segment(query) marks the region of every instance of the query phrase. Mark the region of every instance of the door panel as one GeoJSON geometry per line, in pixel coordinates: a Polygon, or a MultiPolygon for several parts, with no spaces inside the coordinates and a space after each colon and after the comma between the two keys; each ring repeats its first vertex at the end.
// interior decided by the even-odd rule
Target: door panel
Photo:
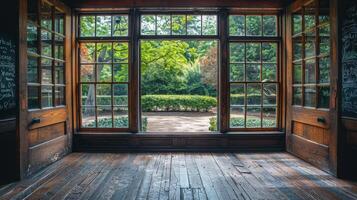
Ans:
{"type": "Polygon", "coordinates": [[[334,43],[334,39],[332,22],[335,17],[331,13],[330,4],[334,1],[326,0],[302,0],[294,2],[288,9],[287,26],[287,90],[287,150],[293,154],[316,166],[325,171],[335,174],[337,173],[337,123],[336,119],[337,115],[335,99],[337,83],[336,78],[336,74],[332,73],[337,66],[333,65],[335,58],[331,48],[334,43]]]}

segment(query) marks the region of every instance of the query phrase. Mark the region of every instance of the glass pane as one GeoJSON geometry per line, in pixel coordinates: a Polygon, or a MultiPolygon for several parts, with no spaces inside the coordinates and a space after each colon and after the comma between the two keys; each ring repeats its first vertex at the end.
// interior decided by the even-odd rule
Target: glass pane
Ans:
{"type": "Polygon", "coordinates": [[[263,120],[262,125],[263,123],[263,128],[273,128],[277,127],[277,108],[275,107],[264,107],[263,110],[263,120]]]}
{"type": "Polygon", "coordinates": [[[40,87],[34,86],[29,86],[28,89],[28,109],[35,109],[40,108],[39,95],[39,91],[40,87]]]}
{"type": "Polygon", "coordinates": [[[277,36],[277,17],[275,16],[263,16],[263,35],[266,36],[277,36]]]}
{"type": "Polygon", "coordinates": [[[303,59],[302,58],[302,41],[301,37],[296,37],[298,38],[293,38],[293,59],[294,61],[299,60],[303,59]]]}
{"type": "Polygon", "coordinates": [[[114,105],[117,106],[123,106],[127,107],[128,105],[128,85],[126,84],[114,84],[113,87],[113,91],[114,105]]]}
{"type": "Polygon", "coordinates": [[[329,86],[327,87],[320,87],[319,90],[319,108],[329,108],[330,96],[330,88],[329,86]]]}
{"type": "Polygon", "coordinates": [[[301,107],[302,103],[302,88],[300,87],[294,87],[293,90],[293,105],[300,105],[301,107]]]}
{"type": "Polygon", "coordinates": [[[262,43],[262,61],[265,62],[272,62],[277,63],[277,44],[275,43],[262,43]]]}
{"type": "Polygon", "coordinates": [[[315,56],[316,54],[315,50],[316,50],[315,32],[312,32],[311,35],[307,35],[306,37],[305,46],[305,58],[307,58],[315,56]]]}
{"type": "Polygon", "coordinates": [[[261,126],[261,108],[259,107],[248,107],[247,110],[247,118],[246,127],[249,128],[260,128],[261,126]]]}
{"type": "Polygon", "coordinates": [[[112,107],[110,106],[99,106],[98,108],[97,106],[98,124],[98,128],[111,128],[113,127],[112,122],[112,107]]]}
{"type": "Polygon", "coordinates": [[[95,106],[95,85],[93,84],[81,84],[81,105],[84,106],[95,106]]]}
{"type": "Polygon", "coordinates": [[[96,89],[96,97],[97,105],[106,106],[111,106],[112,104],[112,91],[111,84],[97,84],[96,89]]]}
{"type": "Polygon", "coordinates": [[[155,31],[156,25],[155,26],[156,20],[156,19],[155,15],[142,15],[141,18],[141,34],[144,35],[155,35],[155,31]]]}
{"type": "Polygon", "coordinates": [[[246,58],[247,62],[261,62],[261,44],[259,43],[247,43],[246,46],[246,58]]]}
{"type": "Polygon", "coordinates": [[[114,107],[114,128],[128,128],[129,126],[128,109],[127,107],[114,107]]]}
{"type": "Polygon", "coordinates": [[[293,33],[294,35],[298,34],[302,32],[302,16],[300,12],[298,13],[293,14],[293,33]]]}
{"type": "Polygon", "coordinates": [[[305,20],[305,31],[313,28],[316,26],[315,16],[316,14],[316,9],[315,4],[314,2],[310,4],[306,7],[305,8],[304,18],[305,20]]]}
{"type": "Polygon", "coordinates": [[[157,18],[157,35],[170,35],[171,27],[171,22],[170,15],[158,15],[157,18]]]}
{"type": "Polygon", "coordinates": [[[315,59],[309,59],[311,60],[306,60],[305,63],[305,83],[316,83],[316,66],[315,59]]]}
{"type": "Polygon", "coordinates": [[[111,36],[111,20],[111,16],[97,16],[96,19],[96,36],[103,37],[107,36],[111,36]]]}
{"type": "Polygon", "coordinates": [[[126,42],[122,43],[113,43],[113,48],[114,54],[113,53],[114,60],[112,61],[119,63],[128,63],[128,52],[129,52],[128,48],[128,43],[124,43],[126,42]]]}
{"type": "Polygon", "coordinates": [[[95,71],[95,65],[81,65],[81,71],[80,69],[81,73],[80,82],[94,82],[95,80],[95,75],[94,77],[95,71]]]}
{"type": "Polygon", "coordinates": [[[41,91],[41,96],[42,100],[41,104],[43,108],[50,107],[54,106],[53,105],[53,100],[52,91],[53,87],[51,86],[42,86],[41,91]]]}
{"type": "Polygon", "coordinates": [[[83,128],[95,128],[96,126],[96,114],[95,107],[89,107],[85,106],[87,107],[82,107],[81,120],[82,121],[81,123],[83,128]]]}
{"type": "Polygon", "coordinates": [[[316,88],[314,87],[305,87],[304,95],[305,97],[304,96],[305,101],[305,105],[303,106],[310,107],[316,107],[316,88]]]}
{"type": "Polygon", "coordinates": [[[55,90],[55,105],[57,106],[61,105],[65,105],[65,87],[56,87],[55,90]]]}
{"type": "Polygon", "coordinates": [[[40,13],[41,19],[41,26],[49,30],[52,30],[52,9],[51,5],[48,4],[43,1],[41,1],[41,5],[40,7],[41,15],[40,13]]]}
{"type": "Polygon", "coordinates": [[[230,103],[231,107],[240,107],[245,105],[245,91],[244,84],[231,84],[230,89],[230,103]]]}
{"type": "Polygon", "coordinates": [[[230,43],[230,63],[245,62],[245,44],[243,43],[230,43]]]}
{"type": "Polygon", "coordinates": [[[128,16],[124,15],[120,15],[116,16],[113,16],[113,36],[128,36],[128,26],[129,28],[128,16]]]}
{"type": "Polygon", "coordinates": [[[321,38],[320,39],[320,54],[323,55],[330,55],[330,38],[328,37],[323,37],[321,38]]]}
{"type": "Polygon", "coordinates": [[[80,19],[80,36],[83,37],[94,37],[95,35],[95,16],[81,16],[80,19]]]}
{"type": "Polygon", "coordinates": [[[273,83],[268,83],[270,84],[264,84],[263,93],[263,105],[266,106],[276,106],[277,104],[277,97],[278,91],[277,84],[273,83]]]}
{"type": "Polygon", "coordinates": [[[41,30],[41,55],[49,57],[52,57],[52,33],[44,30],[41,30]]]}
{"type": "Polygon", "coordinates": [[[202,18],[202,27],[203,35],[217,35],[217,16],[215,15],[203,15],[202,18]]]}
{"type": "Polygon", "coordinates": [[[330,58],[328,57],[324,57],[326,58],[320,58],[319,65],[319,80],[320,78],[319,82],[322,83],[329,83],[330,81],[330,58]]]}
{"type": "Polygon", "coordinates": [[[112,82],[112,65],[110,64],[98,64],[97,67],[97,76],[98,74],[97,81],[100,82],[112,82]]]}
{"type": "Polygon", "coordinates": [[[261,36],[262,34],[262,17],[260,16],[246,16],[246,35],[249,36],[261,36]]]}
{"type": "Polygon", "coordinates": [[[28,79],[27,82],[30,83],[37,83],[39,82],[38,77],[39,79],[38,74],[38,58],[36,57],[28,56],[28,66],[27,70],[28,68],[27,75],[28,79]]]}
{"type": "Polygon", "coordinates": [[[302,64],[300,63],[294,63],[293,66],[293,83],[297,84],[301,84],[302,82],[302,64]]]}
{"type": "Polygon", "coordinates": [[[57,9],[55,9],[55,32],[60,33],[64,35],[64,18],[65,14],[59,10],[57,9]]]}
{"type": "Polygon", "coordinates": [[[128,80],[128,64],[114,64],[113,75],[114,82],[127,82],[128,80]]]}
{"type": "Polygon", "coordinates": [[[229,17],[229,35],[232,36],[244,36],[245,34],[245,16],[232,15],[230,16],[229,17]]]}
{"type": "Polygon", "coordinates": [[[187,18],[187,34],[190,35],[201,35],[201,16],[199,15],[188,15],[187,18]]]}
{"type": "Polygon", "coordinates": [[[55,83],[58,84],[65,84],[65,83],[64,76],[65,78],[64,64],[63,62],[55,62],[55,83]]]}
{"type": "Polygon", "coordinates": [[[235,81],[244,81],[245,79],[245,71],[244,64],[241,64],[238,63],[234,64],[230,64],[230,81],[234,82],[235,81]]]}
{"type": "Polygon", "coordinates": [[[260,81],[260,75],[261,65],[260,63],[256,64],[254,64],[248,63],[250,64],[246,64],[246,80],[249,81],[260,81]]]}
{"type": "Polygon", "coordinates": [[[54,51],[55,56],[54,57],[61,60],[64,60],[64,38],[60,36],[55,36],[55,53],[54,51]]]}
{"type": "Polygon", "coordinates": [[[320,0],[319,3],[319,24],[321,24],[329,22],[329,16],[330,12],[329,8],[330,8],[329,2],[331,1],[327,0],[320,0]]]}
{"type": "Polygon", "coordinates": [[[175,35],[185,35],[186,33],[186,16],[184,15],[172,15],[172,34],[175,35]]]}
{"type": "Polygon", "coordinates": [[[254,84],[247,84],[247,105],[252,106],[252,105],[256,106],[258,105],[260,106],[262,102],[261,101],[262,96],[261,95],[261,86],[262,85],[253,83],[254,84]]]}
{"type": "Polygon", "coordinates": [[[35,53],[38,53],[38,40],[37,35],[38,37],[37,31],[37,27],[32,23],[27,23],[27,51],[35,53]]]}
{"type": "Polygon", "coordinates": [[[278,65],[274,64],[265,63],[264,65],[263,63],[262,72],[262,82],[277,81],[277,66],[278,65]]]}
{"type": "Polygon", "coordinates": [[[40,82],[47,84],[52,84],[52,60],[43,58],[41,59],[42,75],[42,81],[40,82]]]}
{"type": "Polygon", "coordinates": [[[230,110],[230,128],[244,128],[245,126],[245,111],[244,107],[231,107],[230,110]]]}
{"type": "Polygon", "coordinates": [[[104,63],[108,63],[112,62],[112,43],[97,43],[97,50],[96,48],[97,54],[97,62],[104,63]]]}
{"type": "Polygon", "coordinates": [[[95,61],[95,44],[93,43],[81,43],[80,46],[80,57],[81,63],[94,63],[95,61]]]}

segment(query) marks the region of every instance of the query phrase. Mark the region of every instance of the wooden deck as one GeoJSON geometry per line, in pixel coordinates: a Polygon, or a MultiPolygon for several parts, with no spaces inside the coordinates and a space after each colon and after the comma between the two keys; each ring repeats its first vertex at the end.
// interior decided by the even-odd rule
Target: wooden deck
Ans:
{"type": "Polygon", "coordinates": [[[39,173],[26,180],[6,186],[0,189],[1,199],[138,199],[266,199],[357,199],[357,184],[337,179],[298,159],[286,153],[240,153],[236,154],[228,153],[175,153],[105,154],[73,153],[48,167],[39,173]]]}

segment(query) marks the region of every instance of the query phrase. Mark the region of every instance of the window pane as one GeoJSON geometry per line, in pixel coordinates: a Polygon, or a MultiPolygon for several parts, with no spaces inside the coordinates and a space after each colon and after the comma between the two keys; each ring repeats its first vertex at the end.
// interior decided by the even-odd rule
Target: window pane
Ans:
{"type": "Polygon", "coordinates": [[[243,43],[230,43],[230,62],[233,63],[241,62],[245,62],[245,44],[243,43]]]}
{"type": "Polygon", "coordinates": [[[320,39],[320,54],[323,55],[330,55],[330,38],[328,37],[323,37],[321,38],[320,39]]]}
{"type": "Polygon", "coordinates": [[[94,77],[95,72],[94,68],[95,69],[94,65],[81,65],[81,74],[80,81],[83,82],[94,82],[95,80],[95,75],[94,77]]]}
{"type": "Polygon", "coordinates": [[[261,95],[261,86],[262,85],[253,83],[254,84],[247,84],[247,103],[250,107],[251,105],[258,106],[258,105],[260,106],[262,102],[261,101],[262,96],[261,95]]]}
{"type": "Polygon", "coordinates": [[[52,84],[52,60],[43,58],[41,59],[42,75],[42,81],[40,82],[47,84],[52,84]]]}
{"type": "Polygon", "coordinates": [[[301,107],[302,103],[302,88],[300,87],[294,87],[293,90],[293,105],[300,105],[301,107]]]}
{"type": "Polygon", "coordinates": [[[39,82],[38,77],[39,79],[38,74],[38,58],[36,57],[28,56],[28,65],[27,70],[28,68],[27,75],[28,79],[27,82],[30,83],[37,83],[39,82]]]}
{"type": "Polygon", "coordinates": [[[96,126],[96,114],[95,107],[89,107],[85,106],[87,107],[82,107],[81,120],[82,121],[81,124],[83,128],[95,128],[96,126]]]}
{"type": "Polygon", "coordinates": [[[302,42],[301,37],[296,37],[298,38],[293,38],[293,59],[294,61],[299,60],[303,59],[302,58],[302,42]]]}
{"type": "Polygon", "coordinates": [[[112,61],[119,63],[128,63],[128,52],[129,52],[128,48],[128,43],[124,43],[126,42],[122,43],[113,43],[113,48],[114,54],[113,53],[114,60],[112,61]]]}
{"type": "Polygon", "coordinates": [[[277,17],[275,16],[263,16],[263,29],[264,31],[263,35],[266,36],[277,36],[277,17]]]}
{"type": "Polygon", "coordinates": [[[144,35],[155,35],[155,30],[156,24],[155,26],[156,20],[156,19],[155,15],[142,15],[141,18],[141,34],[144,35]]]}
{"type": "Polygon", "coordinates": [[[55,62],[55,83],[58,84],[65,84],[65,81],[64,76],[65,78],[64,64],[63,62],[55,62]]]}
{"type": "Polygon", "coordinates": [[[111,106],[112,104],[112,91],[111,84],[97,84],[96,89],[96,97],[97,105],[104,106],[111,106]]]}
{"type": "Polygon", "coordinates": [[[95,95],[95,85],[93,84],[81,84],[81,105],[84,106],[95,106],[95,100],[96,102],[95,95]]]}
{"type": "Polygon", "coordinates": [[[328,57],[324,57],[326,58],[320,58],[319,65],[319,80],[320,78],[319,82],[322,83],[329,83],[330,81],[330,58],[328,57]]]}
{"type": "Polygon", "coordinates": [[[295,13],[297,14],[293,14],[293,35],[294,35],[298,34],[302,32],[302,17],[301,13],[295,13]]]}
{"type": "Polygon", "coordinates": [[[263,93],[263,105],[266,106],[276,106],[277,104],[277,90],[278,92],[277,84],[273,83],[268,83],[270,84],[264,84],[263,93]]]}
{"type": "Polygon", "coordinates": [[[247,118],[246,127],[249,128],[260,128],[261,126],[261,108],[259,107],[248,107],[247,110],[247,118]]]}
{"type": "Polygon", "coordinates": [[[201,35],[201,16],[199,15],[188,15],[187,18],[187,34],[190,35],[201,35]]]}
{"type": "Polygon", "coordinates": [[[303,106],[312,107],[316,107],[316,88],[314,87],[305,87],[305,93],[304,91],[305,99],[304,97],[305,101],[305,105],[303,106]]]}
{"type": "Polygon", "coordinates": [[[55,36],[55,47],[54,58],[62,60],[64,60],[64,38],[60,36],[55,36]]]}
{"type": "Polygon", "coordinates": [[[230,128],[244,128],[245,126],[245,108],[243,107],[231,107],[230,110],[230,128]]]}
{"type": "Polygon", "coordinates": [[[260,73],[261,67],[260,63],[258,64],[253,64],[250,63],[246,64],[246,80],[249,81],[260,81],[260,73]]]}
{"type": "Polygon", "coordinates": [[[127,107],[114,107],[114,128],[128,128],[129,126],[128,109],[127,107]]]}
{"type": "Polygon", "coordinates": [[[38,40],[37,36],[38,36],[37,28],[34,24],[30,23],[27,23],[27,51],[35,53],[38,53],[38,40]]]}
{"type": "Polygon", "coordinates": [[[81,16],[80,19],[80,36],[83,37],[94,37],[95,35],[95,16],[81,16]]]}
{"type": "Polygon", "coordinates": [[[233,15],[229,16],[229,35],[232,36],[244,36],[245,34],[245,16],[240,16],[233,15]]]}
{"type": "Polygon", "coordinates": [[[277,64],[273,64],[265,63],[264,65],[263,63],[262,72],[262,82],[277,81],[277,64]]]}
{"type": "Polygon", "coordinates": [[[51,86],[42,86],[41,91],[41,95],[42,101],[41,103],[43,108],[50,107],[54,106],[53,105],[53,100],[52,91],[53,87],[51,86]]]}
{"type": "Polygon", "coordinates": [[[57,9],[55,9],[55,32],[60,33],[64,35],[65,34],[64,31],[64,18],[65,14],[61,11],[57,9]]]}
{"type": "Polygon", "coordinates": [[[55,90],[55,105],[57,106],[61,105],[65,105],[65,87],[56,87],[55,90]]]}
{"type": "Polygon", "coordinates": [[[117,106],[123,106],[127,107],[128,105],[128,85],[126,84],[114,84],[113,87],[113,91],[114,105],[117,106]]]}
{"type": "Polygon", "coordinates": [[[158,15],[157,18],[157,35],[170,35],[171,28],[170,15],[158,15]]]}
{"type": "Polygon", "coordinates": [[[217,16],[215,15],[203,15],[202,18],[202,27],[203,35],[217,35],[217,16]]]}
{"type": "Polygon", "coordinates": [[[300,63],[294,63],[293,66],[293,83],[297,84],[301,84],[302,82],[302,64],[300,63]]]}
{"type": "Polygon", "coordinates": [[[120,15],[116,16],[112,16],[113,20],[113,36],[128,36],[128,24],[129,24],[128,20],[128,16],[120,15]]]}
{"type": "Polygon", "coordinates": [[[261,60],[261,44],[259,43],[247,43],[246,46],[246,58],[247,62],[260,62],[261,60]]]}
{"type": "Polygon", "coordinates": [[[97,76],[98,74],[97,81],[100,82],[111,82],[112,80],[112,65],[110,64],[98,64],[97,67],[97,76]]]}
{"type": "Polygon", "coordinates": [[[230,89],[230,103],[231,107],[240,107],[245,105],[245,91],[244,84],[231,84],[230,89]]]}
{"type": "Polygon", "coordinates": [[[127,82],[128,80],[128,64],[114,64],[113,75],[114,82],[127,82]]]}
{"type": "Polygon", "coordinates": [[[244,81],[245,79],[245,69],[244,64],[240,64],[239,63],[235,64],[230,64],[230,81],[244,81]]]}
{"type": "Polygon", "coordinates": [[[52,30],[52,7],[48,3],[42,2],[41,3],[40,9],[41,13],[40,15],[41,17],[41,26],[49,30],[52,30]]]}
{"type": "Polygon", "coordinates": [[[110,106],[101,106],[97,107],[98,128],[111,128],[113,127],[112,122],[112,107],[110,106]]]}
{"type": "Polygon", "coordinates": [[[316,66],[315,59],[309,59],[311,60],[306,60],[305,63],[305,83],[316,83],[316,66]]]}
{"type": "Polygon", "coordinates": [[[315,16],[316,14],[316,7],[314,2],[312,3],[311,3],[306,7],[305,8],[304,19],[305,17],[305,31],[310,29],[313,28],[315,27],[313,26],[316,26],[315,16]]]}
{"type": "Polygon", "coordinates": [[[319,90],[319,106],[317,107],[322,108],[329,108],[330,96],[330,88],[329,86],[327,87],[320,87],[319,90]]]}
{"type": "Polygon", "coordinates": [[[264,107],[263,110],[263,128],[272,128],[277,127],[277,108],[275,107],[264,107]]]}
{"type": "Polygon", "coordinates": [[[47,56],[48,57],[52,57],[52,33],[44,30],[42,30],[41,33],[41,55],[47,56]]]}
{"type": "Polygon", "coordinates": [[[29,86],[28,89],[28,109],[35,109],[40,108],[39,95],[39,91],[40,87],[34,86],[29,86]]]}
{"type": "Polygon", "coordinates": [[[305,58],[307,58],[315,56],[316,54],[315,49],[316,51],[316,49],[315,32],[314,32],[310,33],[310,34],[306,36],[305,47],[305,58]]]}
{"type": "Polygon", "coordinates": [[[262,17],[260,16],[246,16],[246,24],[247,22],[246,29],[246,35],[249,36],[261,36],[262,34],[262,17]]]}
{"type": "Polygon", "coordinates": [[[185,35],[186,33],[186,16],[184,15],[172,15],[172,34],[175,35],[185,35]]]}
{"type": "Polygon", "coordinates": [[[81,63],[94,63],[95,61],[95,44],[93,43],[81,43],[80,46],[80,57],[81,63]]]}
{"type": "Polygon", "coordinates": [[[275,43],[262,43],[262,58],[263,62],[272,62],[276,63],[277,61],[277,44],[275,43]]]}
{"type": "Polygon", "coordinates": [[[111,16],[97,16],[96,19],[96,36],[102,37],[111,36],[111,16]]]}
{"type": "Polygon", "coordinates": [[[97,47],[96,51],[97,55],[97,62],[104,63],[108,63],[112,62],[112,43],[97,43],[97,47]]]}

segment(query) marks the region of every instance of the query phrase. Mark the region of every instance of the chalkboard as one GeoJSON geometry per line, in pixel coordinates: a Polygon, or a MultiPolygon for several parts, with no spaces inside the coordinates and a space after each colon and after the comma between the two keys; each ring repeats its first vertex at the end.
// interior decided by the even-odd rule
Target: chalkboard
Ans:
{"type": "Polygon", "coordinates": [[[344,1],[346,2],[343,16],[342,17],[342,65],[342,116],[357,118],[357,2],[353,1],[344,1]]]}
{"type": "Polygon", "coordinates": [[[16,44],[10,39],[4,36],[0,36],[0,119],[3,119],[16,116],[16,64],[17,66],[16,57],[16,44]]]}

